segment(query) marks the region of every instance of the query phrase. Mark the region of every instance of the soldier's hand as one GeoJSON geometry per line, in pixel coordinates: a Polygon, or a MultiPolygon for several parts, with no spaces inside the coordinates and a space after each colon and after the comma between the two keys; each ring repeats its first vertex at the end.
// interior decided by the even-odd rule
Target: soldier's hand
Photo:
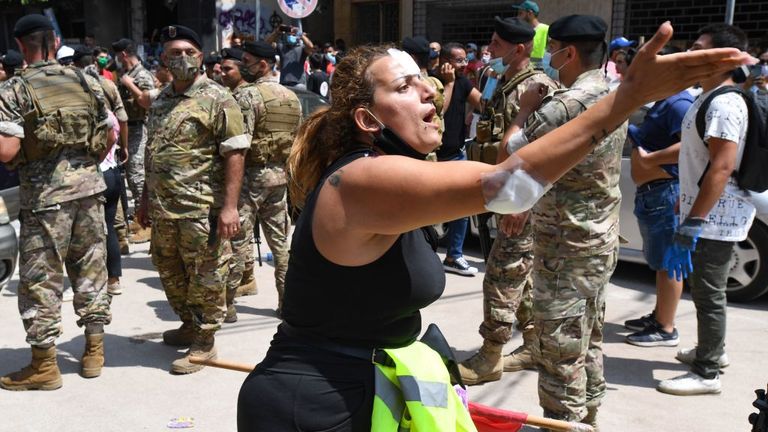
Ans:
{"type": "Polygon", "coordinates": [[[135,215],[136,220],[142,228],[146,228],[151,226],[151,220],[148,213],[148,207],[146,203],[143,203],[139,205],[135,215]]]}
{"type": "Polygon", "coordinates": [[[523,229],[528,218],[530,212],[525,212],[517,214],[508,214],[501,216],[499,223],[499,228],[505,235],[510,236],[516,236],[522,233],[523,229]]]}
{"type": "Polygon", "coordinates": [[[225,208],[220,212],[218,219],[218,224],[217,233],[220,239],[229,239],[235,236],[239,232],[240,226],[240,221],[239,214],[236,208],[232,209],[225,208]]]}
{"type": "Polygon", "coordinates": [[[520,110],[532,112],[539,108],[543,99],[547,93],[547,87],[541,83],[531,83],[528,87],[520,96],[520,110]]]}
{"type": "Polygon", "coordinates": [[[124,164],[128,162],[129,156],[128,148],[124,146],[120,146],[120,151],[119,164],[124,164]]]}
{"type": "Polygon", "coordinates": [[[450,63],[443,63],[440,68],[440,72],[441,78],[444,84],[451,83],[455,81],[455,70],[450,63]]]}
{"type": "Polygon", "coordinates": [[[133,78],[124,73],[120,78],[121,83],[126,86],[127,86],[134,83],[134,82],[133,78]]]}

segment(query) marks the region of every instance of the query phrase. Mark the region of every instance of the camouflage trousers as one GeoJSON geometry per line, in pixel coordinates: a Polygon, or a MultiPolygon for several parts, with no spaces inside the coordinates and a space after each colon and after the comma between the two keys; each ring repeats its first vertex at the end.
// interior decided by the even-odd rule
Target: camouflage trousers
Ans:
{"type": "Polygon", "coordinates": [[[107,293],[106,242],[106,228],[104,216],[104,200],[100,194],[37,210],[22,210],[20,214],[21,227],[20,234],[20,254],[18,308],[27,334],[26,341],[32,345],[46,345],[54,342],[62,332],[61,313],[63,286],[63,272],[65,267],[74,292],[73,306],[78,317],[77,325],[82,327],[87,324],[109,324],[111,320],[110,304],[111,298],[107,293]]]}
{"type": "Polygon", "coordinates": [[[233,261],[230,265],[230,276],[227,287],[230,292],[237,289],[248,261],[253,262],[253,246],[248,236],[252,237],[258,221],[267,243],[273,255],[275,269],[274,274],[276,287],[278,294],[278,307],[282,305],[286,271],[288,266],[288,244],[287,240],[290,226],[287,203],[287,185],[265,187],[250,187],[244,193],[240,214],[242,227],[238,235],[231,240],[233,251],[233,261]]]}
{"type": "Polygon", "coordinates": [[[580,421],[590,414],[590,419],[595,422],[597,410],[605,393],[605,380],[603,374],[603,354],[602,350],[606,289],[617,262],[617,254],[615,250],[605,254],[587,257],[540,256],[537,250],[533,273],[533,302],[537,342],[531,351],[539,370],[538,388],[540,403],[546,417],[570,421],[580,421]]]}
{"type": "Polygon", "coordinates": [[[513,324],[516,318],[518,330],[522,331],[533,323],[531,286],[531,280],[530,276],[533,264],[533,240],[530,222],[526,222],[522,234],[515,236],[507,236],[499,230],[490,252],[486,267],[486,272],[483,282],[483,321],[480,327],[479,332],[484,339],[500,344],[506,344],[511,338],[513,324]]]}
{"type": "Polygon", "coordinates": [[[131,123],[128,127],[128,145],[129,157],[127,165],[126,174],[128,185],[134,200],[137,204],[141,196],[145,181],[145,169],[144,165],[145,151],[147,140],[147,129],[145,123],[131,123]]]}
{"type": "Polygon", "coordinates": [[[219,329],[226,313],[225,294],[230,260],[232,255],[230,242],[218,239],[209,245],[210,224],[208,217],[198,219],[163,219],[153,220],[151,242],[150,246],[153,263],[157,269],[170,306],[183,322],[192,322],[199,331],[212,333],[219,329]]]}

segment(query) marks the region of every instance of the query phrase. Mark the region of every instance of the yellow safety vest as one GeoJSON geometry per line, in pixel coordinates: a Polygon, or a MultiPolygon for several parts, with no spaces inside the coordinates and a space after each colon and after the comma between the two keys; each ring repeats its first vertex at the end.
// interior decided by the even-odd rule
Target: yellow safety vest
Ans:
{"type": "Polygon", "coordinates": [[[377,364],[375,370],[375,391],[371,432],[425,432],[440,431],[477,432],[468,412],[450,382],[450,376],[439,354],[423,343],[418,341],[406,347],[394,349],[384,349],[395,366],[377,364]]]}

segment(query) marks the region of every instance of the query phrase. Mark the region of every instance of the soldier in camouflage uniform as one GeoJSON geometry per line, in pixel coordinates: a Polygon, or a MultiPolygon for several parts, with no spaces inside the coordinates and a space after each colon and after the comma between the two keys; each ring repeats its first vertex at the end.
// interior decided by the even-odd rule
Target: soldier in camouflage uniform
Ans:
{"type": "MultiPolygon", "coordinates": [[[[533,242],[529,223],[524,222],[522,232],[516,235],[508,234],[499,229],[488,259],[483,285],[484,318],[479,330],[484,342],[479,352],[460,364],[459,368],[465,383],[472,385],[500,379],[503,371],[517,371],[535,366],[528,350],[533,336],[530,275],[533,261],[533,242]],[[518,329],[523,332],[525,345],[502,359],[501,349],[510,340],[515,317],[518,329]]],[[[503,59],[508,66],[493,95],[486,105],[482,120],[478,124],[477,140],[487,153],[498,148],[507,130],[517,117],[522,92],[532,83],[541,83],[553,91],[558,84],[540,71],[535,71],[530,63],[530,54],[533,44],[534,30],[526,23],[516,18],[495,21],[495,32],[489,47],[494,57],[503,59]]],[[[499,151],[499,156],[493,155],[490,162],[495,162],[503,157],[499,151]]],[[[515,215],[504,215],[501,219],[509,218],[515,215]]]]}
{"type": "MultiPolygon", "coordinates": [[[[127,166],[127,179],[130,190],[135,200],[141,196],[145,181],[145,171],[144,167],[145,147],[148,139],[147,130],[147,109],[141,105],[130,90],[121,82],[118,86],[128,117],[128,123],[127,133],[129,158],[127,166]]],[[[112,44],[118,66],[122,68],[123,74],[131,77],[133,83],[143,91],[149,91],[155,88],[153,75],[143,67],[140,60],[137,56],[137,48],[135,43],[128,39],[120,39],[112,44]]],[[[149,240],[149,232],[145,230],[139,230],[135,227],[136,232],[131,238],[132,242],[140,242],[149,240]]]]}
{"type": "MultiPolygon", "coordinates": [[[[625,123],[598,143],[590,154],[554,184],[532,209],[532,224],[534,239],[533,294],[534,325],[538,342],[534,346],[533,353],[539,367],[539,397],[545,416],[568,421],[582,421],[597,427],[596,414],[605,392],[602,349],[606,288],[616,264],[618,245],[620,194],[619,186],[622,148],[626,138],[627,127],[625,123]]],[[[604,56],[606,24],[598,16],[570,15],[555,21],[550,28],[551,68],[559,70],[560,81],[568,90],[559,90],[544,99],[542,106],[527,119],[523,133],[517,133],[510,139],[509,150],[513,151],[564,124],[578,115],[610,92],[600,65],[604,56]]]]}
{"type": "Polygon", "coordinates": [[[216,358],[214,334],[220,327],[226,313],[225,292],[231,254],[230,238],[240,229],[237,205],[242,179],[243,154],[250,144],[244,130],[242,113],[229,92],[200,73],[202,58],[200,39],[194,31],[182,26],[168,26],[161,31],[164,49],[162,56],[174,76],[173,84],[165,87],[152,105],[148,124],[149,138],[146,154],[146,182],[137,219],[145,226],[151,221],[153,229],[150,248],[153,263],[158,270],[169,303],[182,322],[180,329],[166,331],[163,335],[164,343],[174,346],[190,346],[188,354],[172,363],[171,372],[183,374],[199,371],[203,367],[189,362],[189,357],[216,358]]]}
{"type": "MultiPolygon", "coordinates": [[[[274,258],[276,287],[278,294],[278,316],[281,311],[286,273],[288,265],[288,237],[290,225],[287,202],[287,180],[285,172],[285,165],[296,131],[301,120],[301,106],[297,96],[293,92],[281,85],[271,73],[275,63],[276,52],[270,44],[263,42],[245,42],[241,71],[245,71],[245,77],[254,84],[241,84],[232,91],[243,112],[247,133],[253,137],[246,157],[244,186],[241,195],[242,208],[241,215],[245,221],[244,225],[252,232],[258,220],[274,258]]],[[[253,250],[244,235],[232,242],[236,249],[235,253],[242,256],[253,250]]],[[[243,266],[238,265],[233,268],[233,281],[240,281],[243,266]]],[[[229,288],[230,299],[239,284],[233,282],[229,288]]]]}
{"type": "Polygon", "coordinates": [[[99,377],[104,361],[103,343],[104,325],[111,322],[110,299],[106,291],[107,275],[105,261],[105,230],[102,191],[106,188],[97,164],[112,144],[107,141],[107,132],[111,126],[104,103],[104,94],[98,82],[75,68],[60,66],[53,57],[58,45],[50,21],[43,15],[26,15],[15,24],[14,35],[30,66],[0,89],[0,160],[18,168],[20,180],[21,221],[20,244],[20,283],[18,297],[19,309],[32,351],[32,363],[19,371],[0,378],[0,386],[9,390],[54,389],[61,387],[62,382],[56,359],[55,341],[61,333],[61,310],[64,265],[75,292],[73,305],[79,318],[77,324],[85,327],[86,348],[82,358],[81,373],[84,377],[99,377]]]}

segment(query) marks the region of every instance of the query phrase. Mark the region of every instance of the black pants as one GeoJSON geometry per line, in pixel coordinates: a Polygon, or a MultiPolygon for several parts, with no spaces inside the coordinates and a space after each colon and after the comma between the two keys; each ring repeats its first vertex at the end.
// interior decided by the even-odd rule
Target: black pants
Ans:
{"type": "Polygon", "coordinates": [[[275,431],[318,432],[369,432],[371,428],[371,419],[374,391],[374,365],[370,362],[308,347],[296,348],[277,348],[273,346],[268,352],[266,357],[245,380],[239,393],[237,420],[239,432],[275,431]]]}
{"type": "Polygon", "coordinates": [[[117,233],[114,226],[114,223],[118,204],[123,185],[121,184],[122,179],[118,168],[112,168],[102,173],[107,187],[103,194],[105,198],[105,220],[107,228],[107,264],[108,278],[121,277],[122,273],[120,249],[117,233]]]}

